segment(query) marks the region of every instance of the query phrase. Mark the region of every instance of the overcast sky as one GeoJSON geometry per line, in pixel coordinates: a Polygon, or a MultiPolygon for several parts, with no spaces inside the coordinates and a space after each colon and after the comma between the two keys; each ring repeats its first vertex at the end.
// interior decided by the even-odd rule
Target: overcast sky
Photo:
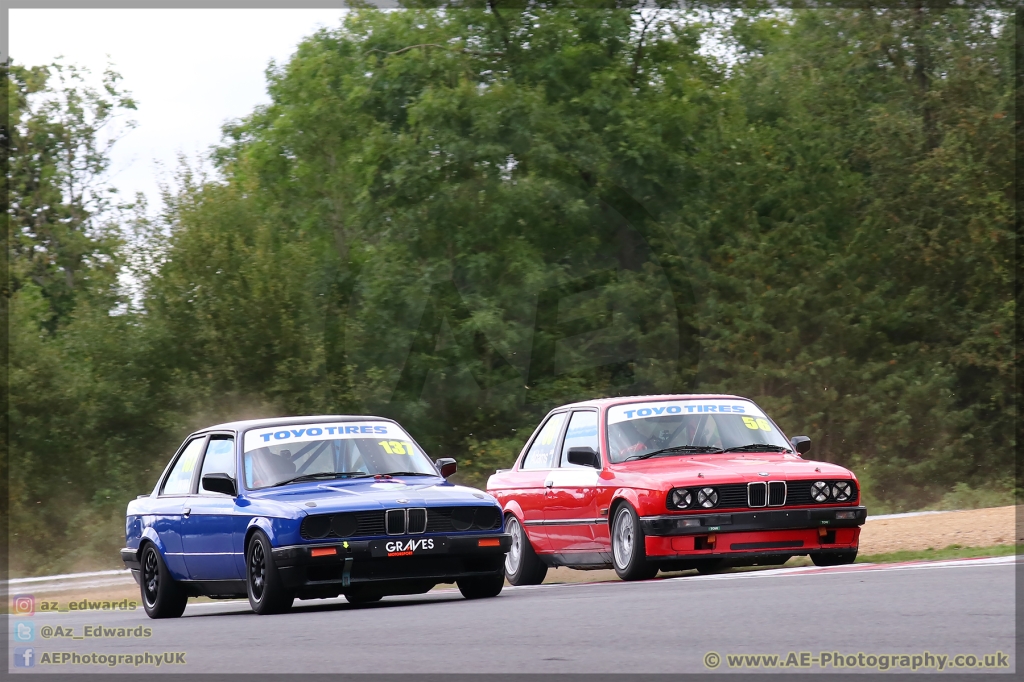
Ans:
{"type": "Polygon", "coordinates": [[[299,41],[322,26],[338,26],[344,9],[10,9],[9,48],[12,60],[26,66],[50,63],[62,55],[65,62],[86,67],[99,77],[109,61],[123,77],[122,86],[134,95],[139,109],[133,116],[139,125],[114,147],[110,180],[127,198],[142,190],[149,199],[151,210],[158,205],[158,183],[161,172],[167,180],[181,151],[194,158],[220,139],[220,126],[227,120],[247,115],[256,105],[267,102],[264,72],[271,58],[280,63],[288,59],[299,41]]]}

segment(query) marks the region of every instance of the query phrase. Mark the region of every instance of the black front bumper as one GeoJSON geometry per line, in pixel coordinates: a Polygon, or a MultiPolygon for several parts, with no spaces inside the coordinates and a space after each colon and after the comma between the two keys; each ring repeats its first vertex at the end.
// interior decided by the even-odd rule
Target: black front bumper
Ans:
{"type": "Polygon", "coordinates": [[[286,546],[273,549],[273,559],[286,588],[300,592],[334,592],[381,584],[396,584],[406,582],[421,584],[451,583],[460,578],[500,574],[504,569],[504,557],[511,544],[511,536],[507,534],[465,536],[434,536],[429,538],[405,536],[380,540],[367,540],[286,546]],[[386,542],[406,543],[425,539],[433,540],[435,549],[419,555],[415,549],[410,556],[401,547],[393,552],[386,551],[386,542]],[[334,549],[335,554],[312,556],[313,551],[334,549]]]}
{"type": "Polygon", "coordinates": [[[141,568],[139,559],[137,555],[137,549],[123,548],[120,551],[121,558],[126,568],[131,570],[131,573],[137,584],[141,584],[140,573],[141,568]]]}
{"type": "Polygon", "coordinates": [[[832,507],[816,509],[763,509],[755,511],[714,514],[670,515],[641,518],[641,525],[645,535],[658,536],[701,535],[711,533],[720,533],[777,530],[794,530],[823,527],[832,528],[848,528],[863,525],[866,519],[866,506],[832,507]],[[835,518],[841,512],[854,518],[842,519],[835,518]]]}
{"type": "Polygon", "coordinates": [[[139,570],[140,568],[140,563],[136,549],[126,548],[122,548],[120,551],[121,558],[126,568],[130,569],[139,570]]]}

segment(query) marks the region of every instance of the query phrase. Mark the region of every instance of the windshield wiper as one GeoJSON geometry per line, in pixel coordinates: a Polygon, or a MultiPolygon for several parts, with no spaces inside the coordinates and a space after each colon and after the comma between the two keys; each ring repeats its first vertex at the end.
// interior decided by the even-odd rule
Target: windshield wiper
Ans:
{"type": "Polygon", "coordinates": [[[428,473],[417,472],[407,471],[396,471],[394,472],[389,472],[378,475],[395,476],[432,476],[436,474],[428,473]]]}
{"type": "Polygon", "coordinates": [[[752,443],[747,445],[736,446],[724,449],[723,452],[791,452],[790,449],[780,446],[768,444],[756,444],[752,443]]]}
{"type": "Polygon", "coordinates": [[[364,472],[318,472],[320,473],[306,474],[302,475],[274,484],[269,487],[276,487],[285,485],[296,482],[312,480],[330,480],[338,478],[349,478],[368,477],[371,475],[364,472]]]}
{"type": "Polygon", "coordinates": [[[628,457],[622,461],[627,461],[645,459],[665,454],[678,453],[720,453],[724,451],[719,448],[712,446],[681,445],[662,449],[639,455],[635,455],[628,457]]]}

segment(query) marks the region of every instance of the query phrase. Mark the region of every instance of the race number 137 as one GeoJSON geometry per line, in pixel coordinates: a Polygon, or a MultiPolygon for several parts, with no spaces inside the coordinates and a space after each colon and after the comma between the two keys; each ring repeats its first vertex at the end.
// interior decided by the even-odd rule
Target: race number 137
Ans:
{"type": "Polygon", "coordinates": [[[411,455],[413,452],[411,443],[391,440],[393,441],[381,441],[377,443],[389,454],[407,454],[411,455]]]}

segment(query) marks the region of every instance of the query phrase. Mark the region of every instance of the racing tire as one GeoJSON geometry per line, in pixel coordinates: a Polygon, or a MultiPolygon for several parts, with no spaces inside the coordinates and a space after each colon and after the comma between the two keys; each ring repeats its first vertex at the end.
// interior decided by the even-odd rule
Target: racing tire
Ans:
{"type": "Polygon", "coordinates": [[[710,575],[723,572],[727,567],[723,559],[710,559],[701,561],[697,564],[696,569],[700,575],[710,575]]]}
{"type": "Polygon", "coordinates": [[[476,599],[496,597],[500,593],[504,584],[505,578],[504,574],[498,574],[493,576],[471,577],[456,580],[459,590],[466,599],[476,599]]]}
{"type": "Polygon", "coordinates": [[[255,531],[248,545],[246,555],[246,583],[248,600],[253,611],[259,615],[264,615],[287,612],[291,607],[296,595],[286,589],[274,562],[269,538],[261,531],[255,531]]]}
{"type": "Polygon", "coordinates": [[[171,577],[170,573],[156,546],[147,542],[143,548],[140,563],[140,587],[143,605],[148,617],[155,619],[180,617],[186,608],[188,596],[183,587],[171,577]]]}
{"type": "Polygon", "coordinates": [[[658,571],[658,566],[646,560],[645,539],[636,510],[628,503],[624,503],[616,508],[612,522],[611,537],[613,567],[619,578],[625,581],[646,580],[654,577],[658,571]]]}
{"type": "Polygon", "coordinates": [[[506,530],[512,537],[510,548],[505,558],[505,577],[511,585],[517,586],[526,585],[537,585],[542,583],[546,575],[548,568],[537,555],[530,542],[520,522],[515,516],[510,514],[506,520],[506,530]]]}
{"type": "Polygon", "coordinates": [[[857,549],[852,550],[811,554],[811,560],[817,566],[821,567],[834,566],[854,563],[858,553],[857,549]]]}

